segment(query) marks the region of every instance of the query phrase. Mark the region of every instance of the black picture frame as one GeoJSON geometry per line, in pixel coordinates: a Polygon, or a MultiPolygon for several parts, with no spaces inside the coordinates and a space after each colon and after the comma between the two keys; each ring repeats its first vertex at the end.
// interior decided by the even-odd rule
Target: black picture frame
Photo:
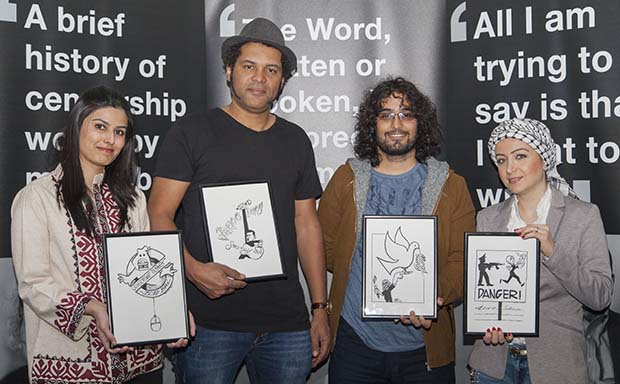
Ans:
{"type": "Polygon", "coordinates": [[[437,318],[437,274],[437,217],[429,215],[393,216],[384,216],[364,215],[363,220],[363,230],[362,235],[363,257],[362,318],[398,318],[403,315],[408,316],[412,310],[428,319],[437,318]]]}
{"type": "Polygon", "coordinates": [[[117,341],[116,346],[135,346],[173,342],[181,338],[189,338],[189,321],[185,289],[185,272],[183,254],[183,245],[181,231],[161,231],[107,234],[103,234],[103,249],[106,272],[106,287],[108,311],[111,330],[117,341]]]}
{"type": "Polygon", "coordinates": [[[524,239],[514,232],[465,232],[463,334],[477,336],[484,335],[487,329],[500,327],[504,333],[512,333],[515,337],[537,337],[539,332],[540,254],[540,242],[536,238],[524,239]]]}
{"type": "Polygon", "coordinates": [[[271,186],[268,180],[251,181],[205,184],[200,186],[200,191],[204,229],[208,250],[208,261],[221,263],[238,271],[246,276],[245,282],[261,281],[287,278],[283,259],[271,186]],[[250,217],[252,222],[250,229],[250,217]]]}

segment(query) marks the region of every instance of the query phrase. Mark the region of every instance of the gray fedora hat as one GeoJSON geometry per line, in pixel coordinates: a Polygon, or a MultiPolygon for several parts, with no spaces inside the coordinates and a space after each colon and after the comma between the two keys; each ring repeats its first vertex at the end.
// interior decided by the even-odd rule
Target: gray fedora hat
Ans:
{"type": "Polygon", "coordinates": [[[285,45],[284,37],[279,28],[270,20],[263,18],[256,18],[246,25],[242,30],[238,36],[233,36],[226,39],[223,43],[221,49],[221,56],[223,60],[226,54],[231,47],[239,44],[243,44],[249,42],[257,42],[266,44],[277,48],[288,60],[295,69],[297,65],[297,59],[295,53],[285,45]]]}

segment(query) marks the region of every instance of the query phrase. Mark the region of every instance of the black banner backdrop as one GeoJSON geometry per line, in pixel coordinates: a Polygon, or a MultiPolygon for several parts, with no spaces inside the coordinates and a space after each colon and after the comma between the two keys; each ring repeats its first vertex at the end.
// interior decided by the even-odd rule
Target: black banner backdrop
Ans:
{"type": "Polygon", "coordinates": [[[449,0],[451,43],[448,52],[448,123],[450,130],[448,137],[448,159],[453,167],[466,177],[474,200],[479,208],[502,201],[505,195],[489,157],[486,144],[490,131],[501,121],[514,117],[530,117],[546,122],[558,146],[559,157],[562,161],[559,171],[573,186],[582,199],[594,202],[599,205],[607,233],[620,234],[620,207],[617,203],[620,187],[617,177],[620,166],[620,46],[616,40],[620,33],[620,2],[590,0],[524,1],[499,2],[490,0],[466,1],[449,0]]]}
{"type": "Polygon", "coordinates": [[[0,272],[2,276],[0,302],[2,306],[0,313],[0,377],[17,383],[24,373],[17,368],[26,364],[23,330],[10,256],[10,210],[12,199],[18,190],[50,169],[53,147],[79,94],[85,89],[102,84],[115,88],[128,97],[135,115],[138,135],[137,144],[142,170],[139,181],[141,188],[148,190],[152,182],[150,172],[154,166],[155,153],[163,135],[174,121],[186,114],[203,107],[205,103],[205,77],[203,1],[174,3],[158,0],[122,2],[118,1],[15,1],[0,0],[0,180],[0,272]]]}
{"type": "MultiPolygon", "coordinates": [[[[620,233],[619,209],[615,203],[620,187],[616,179],[620,154],[617,129],[620,115],[620,76],[617,63],[620,47],[615,40],[619,34],[620,2],[597,0],[522,1],[500,2],[489,0],[463,1],[390,0],[346,1],[304,1],[196,0],[172,3],[160,0],[110,1],[0,1],[0,233],[0,273],[10,266],[10,205],[16,191],[49,169],[51,148],[79,92],[102,83],[116,88],[129,97],[137,120],[143,189],[149,190],[158,146],[170,125],[185,114],[226,103],[229,99],[219,55],[220,43],[254,17],[267,16],[284,28],[288,43],[299,54],[299,74],[291,80],[274,111],[306,128],[314,147],[320,179],[325,185],[336,167],[351,155],[353,115],[363,90],[387,75],[402,75],[412,80],[437,103],[446,139],[444,150],[452,166],[467,179],[474,200],[479,208],[502,200],[505,195],[485,148],[489,132],[500,120],[523,115],[546,121],[560,146],[561,172],[583,198],[599,205],[608,233],[620,233]]],[[[467,353],[459,349],[457,377],[465,377],[464,361],[467,353]]],[[[14,294],[14,284],[4,284],[5,290],[14,294]]],[[[5,373],[0,365],[0,380],[5,373]]]]}
{"type": "Polygon", "coordinates": [[[0,180],[0,257],[10,257],[10,209],[12,198],[19,189],[49,169],[51,151],[77,97],[86,88],[101,84],[112,86],[128,97],[137,120],[138,148],[143,171],[138,182],[142,189],[149,190],[152,181],[150,173],[154,166],[155,154],[165,132],[175,120],[204,106],[206,98],[205,88],[204,25],[204,5],[202,1],[187,1],[173,4],[166,1],[48,1],[43,2],[23,1],[15,4],[0,0],[0,180]]]}

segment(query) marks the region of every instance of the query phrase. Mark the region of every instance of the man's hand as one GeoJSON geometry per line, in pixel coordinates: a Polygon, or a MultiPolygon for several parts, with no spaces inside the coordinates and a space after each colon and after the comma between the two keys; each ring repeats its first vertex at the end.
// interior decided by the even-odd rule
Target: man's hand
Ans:
{"type": "Polygon", "coordinates": [[[330,332],[328,322],[327,310],[322,309],[315,309],[313,312],[313,316],[311,324],[311,328],[310,332],[312,345],[312,367],[314,368],[320,364],[327,356],[329,352],[330,342],[330,332]]]}
{"type": "MultiPolygon", "coordinates": [[[[189,339],[185,338],[181,338],[174,342],[167,343],[166,346],[169,348],[183,348],[187,346],[189,342],[189,339]]],[[[188,310],[190,332],[190,338],[191,338],[195,337],[196,329],[196,327],[193,315],[190,310],[189,312],[188,310]]]]}
{"type": "Polygon", "coordinates": [[[209,263],[203,263],[191,258],[192,261],[187,265],[186,272],[189,279],[204,293],[211,299],[216,299],[225,295],[232,294],[235,290],[244,288],[247,284],[244,280],[246,276],[231,268],[221,264],[213,262],[209,263]]]}
{"type": "MultiPolygon", "coordinates": [[[[201,263],[193,257],[185,245],[184,250],[184,256],[187,277],[204,293],[211,299],[215,299],[227,294],[233,293],[237,289],[243,288],[247,284],[242,280],[246,277],[237,271],[223,265],[215,263],[201,263]]],[[[178,208],[189,187],[190,183],[161,177],[155,177],[148,204],[151,230],[177,230],[174,220],[178,208]]]]}
{"type": "MultiPolygon", "coordinates": [[[[297,246],[300,263],[308,285],[311,301],[315,303],[323,303],[327,301],[326,275],[324,248],[321,229],[316,210],[316,201],[313,197],[305,200],[295,200],[295,227],[297,238],[297,246]]],[[[312,368],[316,366],[327,357],[329,349],[330,339],[327,311],[325,307],[324,309],[314,309],[311,325],[312,357],[312,368]]]]}
{"type": "MultiPolygon", "coordinates": [[[[394,320],[396,321],[400,320],[401,323],[405,325],[412,325],[416,328],[422,328],[426,330],[430,329],[432,323],[432,319],[425,319],[424,316],[417,316],[414,311],[409,312],[409,317],[401,316],[400,319],[394,320]]],[[[443,306],[444,300],[440,296],[437,300],[438,307],[443,306]]]]}

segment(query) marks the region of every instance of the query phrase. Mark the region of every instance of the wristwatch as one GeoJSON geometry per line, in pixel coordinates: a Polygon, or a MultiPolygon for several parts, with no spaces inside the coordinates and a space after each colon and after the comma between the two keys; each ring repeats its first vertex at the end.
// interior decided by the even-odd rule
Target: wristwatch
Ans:
{"type": "Polygon", "coordinates": [[[313,311],[316,309],[325,309],[328,315],[332,314],[331,313],[332,306],[331,302],[327,301],[328,302],[322,302],[312,303],[311,306],[311,311],[313,311]]]}

